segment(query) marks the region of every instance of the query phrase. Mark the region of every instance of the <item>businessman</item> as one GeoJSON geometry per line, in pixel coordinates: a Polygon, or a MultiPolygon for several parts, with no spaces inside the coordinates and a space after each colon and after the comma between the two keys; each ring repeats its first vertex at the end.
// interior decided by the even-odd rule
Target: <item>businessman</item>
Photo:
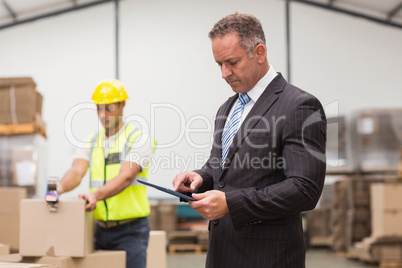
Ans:
{"type": "Polygon", "coordinates": [[[209,220],[210,237],[206,263],[207,268],[242,268],[247,267],[260,268],[298,268],[305,267],[305,252],[301,216],[301,212],[314,208],[320,196],[324,181],[326,166],[325,160],[326,120],[322,105],[314,96],[288,83],[267,61],[265,37],[260,21],[253,16],[245,14],[234,13],[225,17],[215,24],[209,35],[211,40],[214,59],[221,69],[222,76],[236,94],[227,100],[217,111],[213,143],[209,158],[201,169],[176,175],[173,181],[174,189],[179,192],[193,192],[192,196],[197,200],[188,202],[200,215],[209,220]]]}

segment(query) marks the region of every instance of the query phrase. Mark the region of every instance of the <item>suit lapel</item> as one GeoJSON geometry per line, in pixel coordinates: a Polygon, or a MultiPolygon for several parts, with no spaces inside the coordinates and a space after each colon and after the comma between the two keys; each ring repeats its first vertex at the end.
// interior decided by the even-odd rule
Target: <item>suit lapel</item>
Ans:
{"type": "Polygon", "coordinates": [[[238,94],[236,94],[228,99],[225,106],[224,105],[222,111],[218,114],[216,119],[217,121],[216,130],[217,130],[221,131],[220,135],[216,135],[219,140],[219,142],[215,144],[217,144],[221,145],[221,140],[224,129],[225,124],[228,117],[231,109],[238,97],[238,94]]]}
{"type": "Polygon", "coordinates": [[[235,154],[238,150],[245,139],[254,127],[275,102],[279,97],[279,93],[282,92],[286,81],[279,72],[278,75],[274,79],[267,87],[252,108],[245,119],[243,121],[238,131],[234,137],[230,148],[228,153],[227,160],[228,158],[227,164],[222,171],[221,176],[222,176],[224,172],[229,166],[235,154]]]}

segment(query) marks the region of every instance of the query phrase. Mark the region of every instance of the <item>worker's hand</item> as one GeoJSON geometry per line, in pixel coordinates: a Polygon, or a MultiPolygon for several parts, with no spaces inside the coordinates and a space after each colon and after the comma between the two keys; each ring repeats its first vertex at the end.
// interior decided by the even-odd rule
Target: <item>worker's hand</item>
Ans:
{"type": "Polygon", "coordinates": [[[192,194],[192,197],[198,201],[189,201],[189,205],[195,210],[204,218],[210,220],[214,220],[222,217],[229,212],[226,200],[226,196],[224,192],[215,190],[211,190],[204,193],[196,194],[192,194]]]}
{"type": "Polygon", "coordinates": [[[199,187],[202,185],[203,181],[202,177],[197,173],[193,172],[184,172],[177,174],[174,179],[173,182],[174,191],[184,193],[189,192],[193,192],[199,187]]]}
{"type": "Polygon", "coordinates": [[[62,184],[60,182],[57,187],[57,191],[60,196],[62,193],[64,193],[64,188],[62,184]]]}
{"type": "Polygon", "coordinates": [[[79,198],[87,201],[85,208],[87,211],[91,211],[95,209],[96,208],[96,204],[98,200],[97,199],[94,193],[86,193],[84,194],[79,194],[79,198]]]}

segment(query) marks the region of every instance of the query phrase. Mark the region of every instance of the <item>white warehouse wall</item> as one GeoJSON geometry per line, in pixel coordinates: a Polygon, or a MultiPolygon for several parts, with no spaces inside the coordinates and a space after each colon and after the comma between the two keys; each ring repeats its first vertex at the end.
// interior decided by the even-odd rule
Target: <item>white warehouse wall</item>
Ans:
{"type": "MultiPolygon", "coordinates": [[[[213,119],[218,108],[232,93],[230,87],[221,79],[219,69],[212,56],[210,41],[206,35],[214,23],[224,16],[235,11],[253,14],[261,20],[267,37],[268,57],[271,64],[286,76],[285,3],[279,0],[221,1],[195,1],[127,0],[120,2],[120,77],[130,96],[125,109],[126,118],[148,129],[154,136],[158,144],[150,174],[150,181],[168,187],[176,173],[201,167],[203,160],[209,155],[213,119]]],[[[91,94],[98,81],[115,76],[114,53],[114,4],[106,4],[7,29],[0,31],[0,76],[32,76],[38,85],[38,90],[44,96],[43,117],[47,124],[48,144],[48,175],[62,177],[65,171],[71,166],[74,146],[84,140],[87,135],[99,127],[94,108],[90,103],[91,94]]],[[[402,56],[399,50],[402,43],[402,31],[351,17],[297,4],[292,4],[292,83],[317,96],[326,107],[336,102],[338,114],[347,114],[358,108],[367,107],[399,107],[398,100],[402,99],[402,91],[397,89],[402,83],[401,68],[402,56]]],[[[88,190],[88,175],[79,188],[64,196],[73,197],[88,190]]],[[[150,197],[166,197],[166,195],[150,190],[150,197]]]]}

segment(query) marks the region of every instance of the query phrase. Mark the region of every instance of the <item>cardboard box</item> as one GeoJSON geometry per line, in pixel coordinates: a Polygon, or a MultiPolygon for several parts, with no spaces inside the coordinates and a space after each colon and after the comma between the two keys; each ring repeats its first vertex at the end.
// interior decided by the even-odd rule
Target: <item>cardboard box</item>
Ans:
{"type": "Polygon", "coordinates": [[[17,263],[22,262],[22,257],[17,253],[11,253],[13,254],[4,255],[0,255],[0,262],[8,262],[17,263]]]}
{"type": "Polygon", "coordinates": [[[18,252],[19,248],[20,230],[20,216],[18,215],[8,215],[0,214],[0,242],[8,244],[13,252],[18,252]]]}
{"type": "Polygon", "coordinates": [[[372,246],[372,254],[376,260],[377,259],[378,259],[382,261],[398,261],[402,260],[402,245],[400,244],[395,243],[395,244],[375,245],[372,246]]]}
{"type": "Polygon", "coordinates": [[[157,200],[149,200],[150,208],[150,213],[148,216],[150,222],[151,230],[160,230],[159,223],[159,216],[158,209],[159,201],[157,200]]]}
{"type": "Polygon", "coordinates": [[[402,116],[402,109],[398,108],[396,109],[366,109],[358,111],[354,116],[353,120],[356,128],[355,133],[355,140],[354,142],[355,148],[354,152],[359,162],[361,172],[393,172],[398,169],[399,157],[399,149],[402,139],[402,116]]]}
{"type": "Polygon", "coordinates": [[[23,85],[19,86],[0,88],[0,124],[22,124],[32,122],[35,120],[35,114],[37,110],[37,97],[36,92],[34,87],[30,86],[23,85]]]}
{"type": "Polygon", "coordinates": [[[12,267],[19,268],[58,268],[60,267],[52,265],[38,264],[20,263],[1,262],[0,262],[0,267],[3,268],[14,268],[12,267]]]}
{"type": "Polygon", "coordinates": [[[166,233],[165,231],[156,231],[156,230],[150,232],[150,236],[149,241],[147,252],[147,263],[146,267],[149,268],[167,268],[166,244],[167,246],[166,233]]]}
{"type": "Polygon", "coordinates": [[[0,214],[3,215],[19,215],[20,213],[20,204],[21,200],[25,199],[27,195],[27,192],[25,188],[15,187],[0,187],[0,214]]]}
{"type": "Polygon", "coordinates": [[[391,236],[402,235],[402,210],[387,211],[379,210],[372,210],[372,220],[371,218],[372,225],[372,237],[391,236]]]}
{"type": "Polygon", "coordinates": [[[32,78],[30,77],[11,77],[7,78],[0,78],[0,88],[6,87],[10,87],[10,85],[18,86],[27,85],[36,88],[36,84],[32,78]]]}
{"type": "Polygon", "coordinates": [[[402,183],[376,183],[371,185],[371,208],[375,210],[402,210],[402,183]]]}
{"type": "Polygon", "coordinates": [[[20,201],[27,197],[27,189],[23,188],[13,187],[0,187],[0,243],[6,244],[10,246],[11,251],[19,251],[20,222],[20,201]]]}
{"type": "Polygon", "coordinates": [[[12,267],[19,268],[58,268],[60,267],[52,265],[38,264],[20,263],[14,263],[4,262],[0,262],[0,267],[3,268],[14,268],[12,267]]]}
{"type": "Polygon", "coordinates": [[[0,256],[5,255],[11,254],[10,253],[10,249],[9,245],[1,244],[0,245],[0,256]]]}
{"type": "Polygon", "coordinates": [[[20,77],[16,78],[0,78],[0,124],[21,124],[33,122],[35,118],[35,113],[41,114],[41,110],[43,98],[36,90],[36,84],[31,77],[20,77]]]}
{"type": "Polygon", "coordinates": [[[99,268],[126,268],[126,251],[96,251],[82,258],[75,258],[63,256],[61,257],[54,257],[48,256],[37,258],[24,258],[24,262],[30,262],[38,264],[42,264],[55,265],[61,268],[90,268],[94,267],[99,268]]]}
{"type": "Polygon", "coordinates": [[[171,201],[163,201],[158,204],[158,208],[159,226],[160,230],[164,230],[168,233],[176,230],[177,228],[178,219],[177,214],[177,202],[171,201]]]}
{"type": "Polygon", "coordinates": [[[38,92],[36,92],[36,113],[40,115],[41,117],[42,113],[43,97],[39,92],[38,92]]]}
{"type": "Polygon", "coordinates": [[[40,199],[23,199],[21,203],[20,232],[20,252],[21,256],[59,256],[82,257],[86,256],[93,251],[94,231],[94,225],[92,212],[85,212],[85,200],[63,200],[59,201],[57,212],[50,212],[46,202],[40,199]]]}

